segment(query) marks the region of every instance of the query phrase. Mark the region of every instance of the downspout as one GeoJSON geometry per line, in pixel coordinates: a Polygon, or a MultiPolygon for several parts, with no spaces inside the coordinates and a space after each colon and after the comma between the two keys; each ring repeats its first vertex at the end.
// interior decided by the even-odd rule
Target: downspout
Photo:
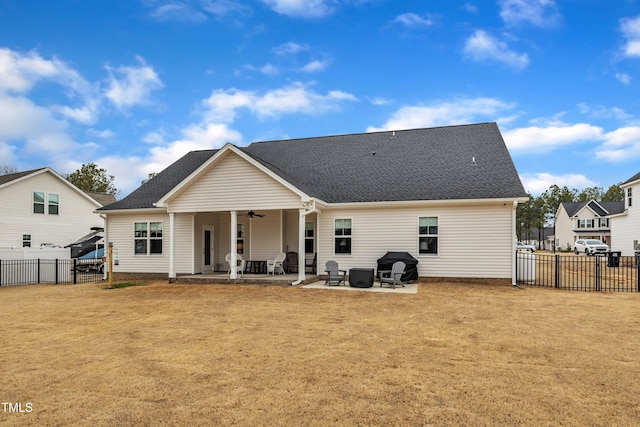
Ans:
{"type": "Polygon", "coordinates": [[[516,270],[517,254],[515,248],[515,243],[517,239],[516,230],[516,220],[517,222],[516,214],[518,203],[517,201],[514,201],[512,211],[512,237],[511,248],[510,248],[512,256],[512,286],[517,287],[516,274],[516,270]]]}
{"type": "MultiPolygon", "coordinates": [[[[305,245],[305,219],[308,214],[314,213],[319,213],[316,207],[315,200],[309,203],[305,203],[305,207],[299,209],[299,220],[298,243],[299,251],[302,255],[305,245]]],[[[305,265],[305,258],[303,254],[302,256],[298,256],[298,280],[290,283],[290,286],[295,286],[301,284],[305,279],[306,270],[305,265]]]]}

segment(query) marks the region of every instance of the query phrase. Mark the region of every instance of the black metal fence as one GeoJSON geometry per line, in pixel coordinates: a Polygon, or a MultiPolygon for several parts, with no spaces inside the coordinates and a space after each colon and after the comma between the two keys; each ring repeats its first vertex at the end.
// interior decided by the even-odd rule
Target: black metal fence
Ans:
{"type": "Polygon", "coordinates": [[[640,255],[632,256],[620,256],[620,252],[613,252],[607,255],[585,256],[578,256],[554,254],[543,254],[518,252],[516,256],[516,280],[519,285],[550,287],[569,290],[592,291],[640,292],[640,270],[638,266],[640,255]]]}
{"type": "Polygon", "coordinates": [[[103,276],[103,264],[101,260],[87,259],[20,259],[16,260],[0,260],[0,286],[8,286],[38,284],[75,284],[96,282],[102,280],[103,276]]]}

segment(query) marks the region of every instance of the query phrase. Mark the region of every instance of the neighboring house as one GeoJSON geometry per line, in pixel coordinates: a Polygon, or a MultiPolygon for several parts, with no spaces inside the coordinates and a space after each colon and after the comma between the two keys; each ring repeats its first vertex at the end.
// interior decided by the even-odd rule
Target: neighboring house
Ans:
{"type": "Polygon", "coordinates": [[[624,202],[600,202],[593,200],[586,202],[569,202],[561,203],[556,213],[555,220],[555,234],[557,249],[560,250],[572,249],[574,242],[578,239],[598,239],[609,245],[613,242],[611,230],[611,217],[624,211],[624,202]]]}
{"type": "Polygon", "coordinates": [[[620,185],[624,192],[625,197],[624,204],[624,211],[616,215],[612,218],[612,231],[613,241],[611,247],[612,251],[620,251],[623,256],[630,256],[640,252],[640,206],[640,173],[638,173],[620,185]],[[636,196],[634,204],[634,195],[636,196]]]}
{"type": "MultiPolygon", "coordinates": [[[[104,227],[104,220],[93,212],[104,204],[76,187],[49,167],[0,176],[0,247],[38,247],[44,245],[66,246],[89,232],[92,227],[104,227]]],[[[112,202],[116,199],[111,197],[103,200],[112,202]]]]}
{"type": "Polygon", "coordinates": [[[106,240],[113,243],[114,256],[119,260],[113,273],[160,273],[172,281],[177,275],[226,270],[225,254],[230,253],[234,264],[237,250],[248,260],[270,260],[280,252],[305,253],[298,257],[298,280],[305,280],[305,260],[317,255],[318,271],[322,273],[327,260],[337,260],[341,269],[360,267],[376,268],[376,260],[389,251],[407,251],[418,259],[419,276],[514,279],[515,261],[515,215],[517,204],[528,199],[497,125],[493,122],[470,125],[321,137],[253,143],[245,148],[226,143],[221,149],[190,152],[123,199],[96,211],[106,217],[106,240]]]}
{"type": "Polygon", "coordinates": [[[545,227],[541,230],[534,226],[528,233],[524,232],[521,236],[519,236],[521,242],[527,244],[534,245],[537,249],[546,250],[553,250],[553,245],[554,231],[553,227],[545,227]]]}

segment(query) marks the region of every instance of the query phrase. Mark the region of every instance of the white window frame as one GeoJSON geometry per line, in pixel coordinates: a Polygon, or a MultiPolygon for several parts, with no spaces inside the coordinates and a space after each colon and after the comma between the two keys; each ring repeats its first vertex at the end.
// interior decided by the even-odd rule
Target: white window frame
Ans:
{"type": "Polygon", "coordinates": [[[593,218],[589,218],[591,219],[578,219],[577,222],[577,228],[580,229],[594,229],[595,227],[595,222],[593,218]],[[588,225],[590,221],[590,226],[588,226],[588,225]]]}
{"type": "Polygon", "coordinates": [[[600,228],[604,227],[605,228],[609,228],[609,219],[607,218],[600,218],[599,221],[599,226],[600,228]]]}
{"type": "Polygon", "coordinates": [[[630,187],[628,188],[627,189],[627,207],[632,207],[632,188],[630,187]]]}
{"type": "Polygon", "coordinates": [[[305,224],[305,254],[313,254],[315,251],[315,227],[316,229],[315,221],[306,221],[305,224]],[[311,252],[307,252],[307,245],[310,240],[311,242],[311,248],[312,248],[311,252]],[[309,230],[311,233],[311,235],[309,235],[309,230]]]}
{"type": "Polygon", "coordinates": [[[236,249],[237,253],[241,255],[244,255],[245,231],[245,227],[244,223],[237,223],[236,249]]]}
{"type": "Polygon", "coordinates": [[[46,193],[44,192],[34,191],[32,194],[32,210],[33,214],[42,215],[46,214],[46,193]],[[37,201],[36,200],[36,195],[41,195],[42,201],[43,202],[37,201]],[[36,206],[40,207],[42,211],[40,212],[36,210],[36,206]]]}
{"type": "MultiPolygon", "coordinates": [[[[162,256],[164,253],[164,221],[136,221],[134,224],[134,256],[162,256]],[[160,237],[152,235],[152,224],[161,224],[160,232],[161,232],[160,237]],[[152,244],[151,246],[152,241],[160,241],[160,252],[151,252],[152,244]],[[137,241],[145,241],[145,253],[137,252],[137,241]],[[137,230],[137,224],[145,224],[145,230],[137,230]],[[145,235],[137,235],[138,231],[145,232],[145,235]]],[[[158,232],[157,228],[154,232],[158,232]]]]}
{"type": "Polygon", "coordinates": [[[30,234],[25,233],[23,234],[22,235],[22,247],[31,247],[32,245],[32,235],[30,234]]]}
{"type": "Polygon", "coordinates": [[[439,231],[440,225],[440,221],[439,216],[435,215],[429,216],[419,216],[417,219],[417,229],[418,233],[417,246],[417,250],[418,256],[423,256],[434,257],[439,255],[439,249],[440,235],[439,231]],[[435,253],[428,253],[422,252],[421,247],[421,238],[436,238],[436,248],[435,253]],[[427,219],[430,218],[436,218],[436,223],[435,227],[437,227],[436,233],[430,233],[428,229],[426,233],[421,233],[421,219],[427,219]]]}
{"type": "MultiPolygon", "coordinates": [[[[334,218],[334,238],[333,251],[335,256],[351,256],[353,252],[353,218],[339,217],[341,218],[334,218]],[[337,234],[337,225],[338,221],[349,221],[350,226],[349,230],[349,234],[337,234]],[[337,239],[345,239],[349,241],[349,252],[336,252],[337,239]]],[[[341,228],[341,230],[345,230],[347,228],[341,228]]]]}
{"type": "Polygon", "coordinates": [[[60,198],[59,194],[55,193],[48,193],[47,196],[47,214],[50,215],[59,215],[60,198]],[[52,213],[52,208],[54,208],[55,206],[55,211],[56,212],[52,213]],[[55,196],[55,200],[52,200],[52,196],[55,196]]]}

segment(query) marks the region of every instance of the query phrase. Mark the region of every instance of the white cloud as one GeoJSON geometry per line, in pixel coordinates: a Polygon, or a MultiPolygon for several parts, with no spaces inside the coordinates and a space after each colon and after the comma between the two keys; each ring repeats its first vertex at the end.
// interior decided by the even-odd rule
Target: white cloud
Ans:
{"type": "Polygon", "coordinates": [[[272,50],[275,54],[280,56],[289,55],[294,55],[307,50],[310,48],[304,44],[300,44],[292,42],[288,42],[275,47],[272,50]]]}
{"type": "Polygon", "coordinates": [[[499,0],[500,10],[500,15],[504,22],[509,25],[517,25],[523,23],[528,23],[540,27],[552,27],[558,24],[561,18],[555,0],[499,0]]]}
{"type": "Polygon", "coordinates": [[[278,68],[272,64],[268,63],[266,64],[260,68],[260,72],[267,75],[277,75],[279,72],[278,68]]]}
{"type": "Polygon", "coordinates": [[[465,10],[470,13],[475,14],[478,12],[478,7],[471,3],[466,3],[461,7],[465,10]]]}
{"type": "Polygon", "coordinates": [[[592,106],[585,103],[579,103],[578,106],[580,113],[589,115],[591,117],[602,119],[607,119],[614,118],[620,121],[627,121],[633,119],[633,116],[625,111],[624,109],[617,107],[606,107],[599,105],[592,106]]]}
{"type": "Polygon", "coordinates": [[[623,84],[627,85],[631,84],[632,80],[632,78],[629,74],[625,73],[616,73],[615,76],[618,81],[623,84]]]}
{"type": "Polygon", "coordinates": [[[325,61],[323,61],[315,60],[308,63],[304,66],[300,68],[300,71],[307,73],[314,73],[324,71],[327,67],[329,62],[325,61]]]}
{"type": "Polygon", "coordinates": [[[266,4],[272,8],[275,12],[292,17],[309,18],[317,18],[326,16],[332,13],[334,9],[332,5],[337,2],[334,0],[261,0],[266,4]]]}
{"type": "Polygon", "coordinates": [[[565,124],[551,125],[544,127],[534,126],[515,129],[503,132],[503,136],[506,143],[510,150],[514,150],[544,152],[551,151],[561,146],[586,142],[601,141],[603,136],[603,129],[599,127],[588,124],[581,123],[579,124],[569,125],[565,124]]]}
{"type": "Polygon", "coordinates": [[[413,13],[405,13],[395,17],[391,22],[402,25],[410,29],[417,29],[431,27],[435,22],[429,14],[420,15],[413,13]]]}
{"type": "Polygon", "coordinates": [[[640,127],[623,127],[607,133],[604,137],[605,141],[603,145],[596,151],[596,155],[600,158],[613,162],[633,160],[640,158],[640,127]]]}
{"type": "Polygon", "coordinates": [[[367,132],[403,129],[409,129],[471,123],[478,121],[479,117],[495,120],[497,115],[502,111],[511,109],[514,105],[490,98],[464,98],[430,105],[409,106],[403,107],[396,111],[386,123],[380,127],[368,127],[367,132]]]}
{"type": "Polygon", "coordinates": [[[241,3],[229,0],[184,0],[180,1],[170,0],[163,0],[159,1],[149,1],[146,3],[152,3],[155,7],[151,13],[152,17],[159,21],[178,21],[188,23],[199,23],[208,20],[209,16],[220,17],[239,12],[245,12],[249,9],[241,3]]]}
{"type": "Polygon", "coordinates": [[[541,194],[554,184],[562,188],[565,186],[571,189],[574,188],[581,189],[598,185],[581,174],[554,175],[550,173],[542,172],[543,173],[531,174],[522,174],[520,177],[526,191],[536,196],[541,194]]]}
{"type": "Polygon", "coordinates": [[[392,100],[381,97],[374,97],[372,98],[367,98],[367,99],[372,105],[379,106],[387,105],[393,102],[392,100]]]}
{"type": "Polygon", "coordinates": [[[623,48],[623,54],[628,57],[640,57],[640,16],[635,18],[625,18],[620,20],[620,29],[627,41],[623,48]]]}
{"type": "Polygon", "coordinates": [[[161,5],[154,10],[151,15],[155,18],[160,21],[176,20],[186,22],[201,22],[206,21],[207,16],[187,3],[175,2],[177,3],[170,3],[161,5]]]}
{"type": "Polygon", "coordinates": [[[208,110],[206,116],[208,121],[228,123],[233,121],[238,110],[242,108],[247,109],[261,118],[277,116],[284,114],[293,114],[297,113],[310,114],[318,114],[339,109],[342,102],[347,101],[357,101],[356,97],[348,93],[340,91],[330,91],[324,95],[314,92],[302,83],[295,83],[285,87],[271,90],[263,94],[259,94],[253,91],[243,91],[235,89],[214,91],[210,97],[202,102],[208,110]]]}
{"type": "Polygon", "coordinates": [[[482,30],[476,30],[466,41],[463,51],[466,56],[476,61],[493,61],[503,63],[517,69],[524,69],[529,63],[529,58],[527,54],[520,54],[511,50],[506,43],[498,40],[482,30]]]}
{"type": "Polygon", "coordinates": [[[108,88],[105,92],[105,96],[119,109],[123,109],[138,105],[148,105],[152,103],[152,92],[163,87],[163,84],[152,67],[148,66],[141,57],[137,57],[140,64],[139,66],[122,66],[114,68],[107,65],[106,68],[109,74],[108,83],[108,88]]]}

